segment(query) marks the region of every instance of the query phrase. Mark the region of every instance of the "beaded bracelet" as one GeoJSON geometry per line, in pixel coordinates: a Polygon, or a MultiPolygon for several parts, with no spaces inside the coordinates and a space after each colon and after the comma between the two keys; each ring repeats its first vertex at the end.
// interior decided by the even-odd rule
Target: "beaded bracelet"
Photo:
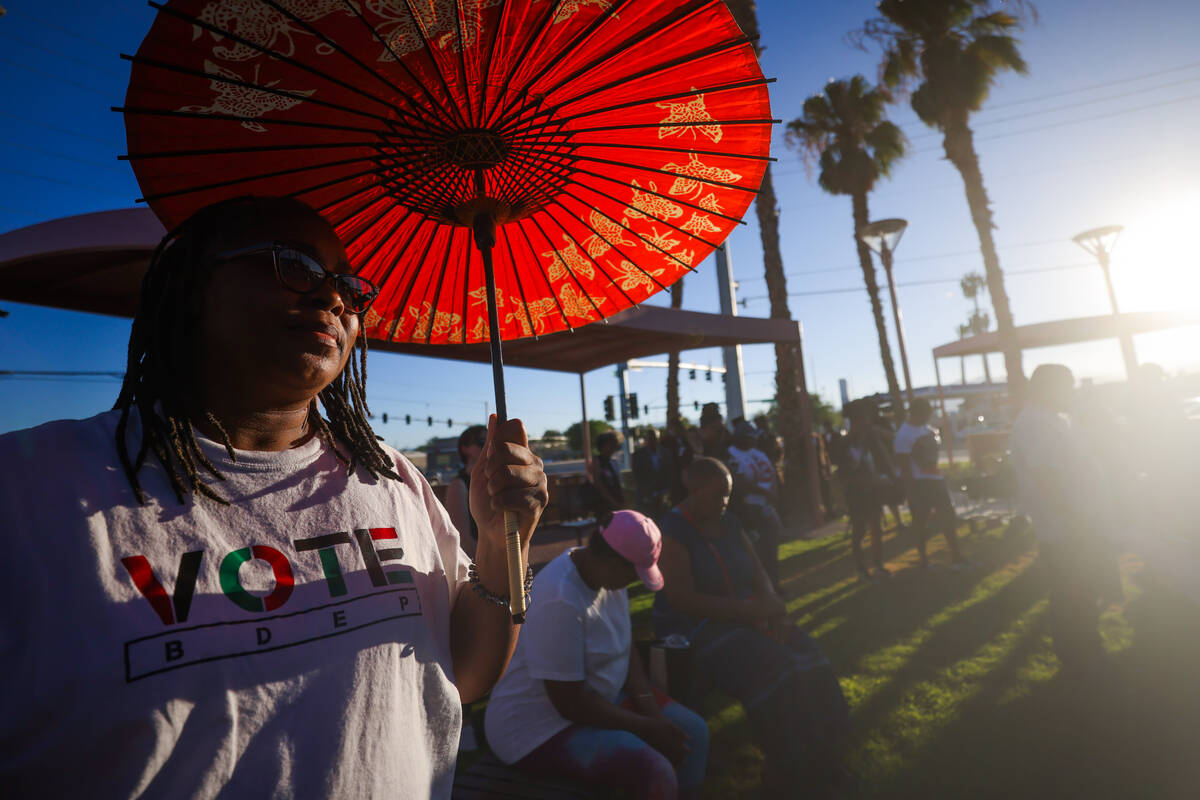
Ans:
{"type": "MultiPolygon", "coordinates": [[[[511,611],[510,601],[509,597],[495,594],[482,585],[474,563],[471,562],[468,569],[468,579],[472,586],[472,590],[479,596],[489,602],[511,611]]],[[[531,590],[533,579],[532,567],[527,565],[524,587],[525,606],[528,607],[531,595],[531,590]]]]}

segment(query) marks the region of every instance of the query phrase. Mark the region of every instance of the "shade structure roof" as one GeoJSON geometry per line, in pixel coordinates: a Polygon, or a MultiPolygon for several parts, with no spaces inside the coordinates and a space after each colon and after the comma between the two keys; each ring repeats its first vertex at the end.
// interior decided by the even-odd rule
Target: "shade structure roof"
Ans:
{"type": "MultiPolygon", "coordinates": [[[[141,279],[154,249],[166,232],[148,208],[130,208],[61,218],[0,234],[0,299],[65,309],[131,317],[137,310],[141,279]]],[[[628,309],[608,319],[567,332],[505,343],[504,358],[508,365],[580,374],[619,362],[672,351],[743,344],[799,343],[800,328],[796,321],[728,316],[645,305],[628,309]]],[[[491,357],[487,344],[437,345],[372,341],[372,349],[421,356],[487,363],[491,357]]]]}
{"type": "MultiPolygon", "coordinates": [[[[1117,315],[1104,315],[1058,320],[1015,327],[1018,343],[1022,350],[1099,340],[1118,337],[1122,333],[1133,335],[1189,325],[1200,324],[1200,312],[1130,312],[1117,315]]],[[[947,343],[933,348],[934,359],[999,352],[1003,349],[998,331],[989,332],[947,343]]]]}

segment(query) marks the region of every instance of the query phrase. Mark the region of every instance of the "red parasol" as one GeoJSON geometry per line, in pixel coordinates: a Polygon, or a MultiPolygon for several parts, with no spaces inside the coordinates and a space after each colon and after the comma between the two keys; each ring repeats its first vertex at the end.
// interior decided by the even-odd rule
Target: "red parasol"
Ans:
{"type": "MultiPolygon", "coordinates": [[[[171,0],[160,11],[133,61],[125,112],[129,154],[145,199],[169,229],[205,205],[240,194],[298,196],[332,221],[356,270],[383,288],[363,322],[369,338],[435,344],[491,341],[499,414],[505,411],[500,341],[572,329],[633,306],[677,280],[723,241],[754,198],[767,160],[771,123],[766,85],[750,43],[720,0],[171,0]]],[[[519,545],[511,532],[510,571],[520,587],[519,545]]]]}

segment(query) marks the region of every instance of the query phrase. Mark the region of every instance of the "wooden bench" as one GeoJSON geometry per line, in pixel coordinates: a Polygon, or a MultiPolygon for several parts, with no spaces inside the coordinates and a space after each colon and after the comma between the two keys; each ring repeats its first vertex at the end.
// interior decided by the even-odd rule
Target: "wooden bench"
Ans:
{"type": "Polygon", "coordinates": [[[451,797],[455,800],[483,800],[487,798],[509,798],[525,800],[596,800],[602,796],[586,784],[559,778],[535,775],[504,764],[488,751],[483,756],[463,772],[456,775],[451,797]]]}

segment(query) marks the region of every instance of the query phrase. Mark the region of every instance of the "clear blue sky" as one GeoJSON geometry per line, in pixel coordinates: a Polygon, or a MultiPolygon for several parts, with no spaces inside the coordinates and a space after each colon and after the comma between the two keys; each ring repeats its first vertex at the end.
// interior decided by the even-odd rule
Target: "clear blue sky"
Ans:
{"type": "MultiPolygon", "coordinates": [[[[1052,0],[1038,4],[1041,20],[1022,35],[1029,76],[1005,75],[974,123],[985,177],[995,209],[1000,255],[1017,324],[1102,313],[1108,306],[1098,268],[1082,267],[1022,276],[1018,271],[1089,263],[1069,237],[1083,229],[1116,222],[1129,226],[1115,253],[1114,278],[1123,309],[1200,308],[1200,263],[1182,235],[1200,227],[1200,150],[1194,146],[1200,117],[1200,2],[1181,0],[1136,4],[1123,0],[1052,0]]],[[[114,158],[125,150],[121,118],[107,109],[123,100],[129,70],[117,52],[134,52],[154,15],[141,0],[2,0],[9,13],[0,20],[0,186],[0,232],[62,216],[131,205],[139,193],[128,165],[114,158]]],[[[852,291],[792,297],[791,314],[804,324],[810,384],[827,397],[836,397],[838,378],[846,378],[857,395],[884,388],[874,329],[853,248],[849,199],[821,193],[795,154],[784,147],[781,130],[774,151],[789,292],[852,291]]],[[[940,155],[940,142],[902,104],[891,113],[910,138],[911,155],[872,198],[872,217],[902,216],[911,222],[895,258],[898,282],[946,279],[952,283],[899,288],[915,384],[933,382],[932,347],[950,340],[971,309],[955,284],[964,272],[982,268],[959,177],[940,155]]],[[[758,0],[765,74],[779,79],[772,89],[774,114],[785,120],[798,116],[803,99],[832,78],[875,74],[878,53],[855,50],[843,37],[874,12],[870,0],[758,0]]],[[[123,370],[128,321],[0,302],[11,316],[0,320],[0,370],[123,370]]],[[[491,397],[489,368],[382,354],[372,360],[370,398],[375,411],[469,421],[479,419],[491,397]]],[[[60,417],[84,417],[110,407],[119,387],[115,380],[0,380],[0,433],[60,417]]],[[[508,372],[510,414],[523,417],[533,432],[565,427],[580,417],[577,377],[514,369],[508,372]]],[[[746,315],[768,314],[754,213],[730,241],[746,315]]],[[[1121,372],[1116,342],[1026,353],[1026,370],[1043,361],[1062,360],[1100,382],[1121,372]]],[[[1200,364],[1200,330],[1139,338],[1139,354],[1177,372],[1200,364]]],[[[760,401],[773,395],[773,351],[767,346],[744,350],[748,397],[760,401]]],[[[707,264],[685,288],[685,307],[716,311],[714,270],[707,264]]],[[[412,446],[448,429],[391,422],[377,429],[397,446],[412,446]]],[[[663,370],[632,373],[630,388],[653,407],[665,405],[663,370]]],[[[617,390],[612,370],[599,370],[586,376],[590,416],[601,417],[603,397],[617,390]]],[[[683,404],[723,399],[721,383],[683,378],[683,404]]],[[[684,359],[719,365],[719,352],[693,351],[684,359]]],[[[967,364],[968,380],[981,379],[978,358],[967,364]]],[[[955,380],[959,365],[946,362],[943,369],[955,380]]]]}

